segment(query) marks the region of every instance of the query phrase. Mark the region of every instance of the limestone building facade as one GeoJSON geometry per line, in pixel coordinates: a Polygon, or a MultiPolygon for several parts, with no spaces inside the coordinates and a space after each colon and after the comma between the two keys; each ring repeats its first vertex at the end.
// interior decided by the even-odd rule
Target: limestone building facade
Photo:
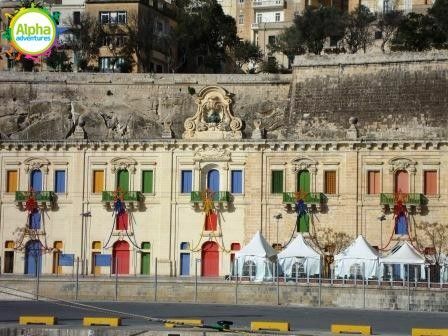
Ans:
{"type": "Polygon", "coordinates": [[[415,223],[441,221],[447,219],[448,187],[447,122],[448,54],[394,54],[374,57],[296,58],[293,75],[136,75],[78,74],[48,75],[36,74],[4,75],[1,84],[0,198],[1,273],[33,274],[37,272],[71,274],[74,261],[78,259],[84,274],[107,275],[111,273],[152,275],[157,260],[159,274],[186,276],[194,274],[196,259],[202,276],[224,276],[230,273],[233,256],[259,229],[271,245],[284,246],[298,230],[312,237],[316,229],[329,228],[354,237],[361,233],[371,244],[381,248],[406,236],[413,240],[415,223]],[[409,231],[399,231],[395,225],[394,210],[398,196],[406,209],[409,231]],[[297,220],[297,200],[306,203],[308,221],[297,220]]]}

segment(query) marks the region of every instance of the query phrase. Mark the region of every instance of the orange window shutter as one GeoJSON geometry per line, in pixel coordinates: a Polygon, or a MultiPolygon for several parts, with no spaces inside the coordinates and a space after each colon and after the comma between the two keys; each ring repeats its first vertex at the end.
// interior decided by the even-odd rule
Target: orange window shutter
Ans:
{"type": "Polygon", "coordinates": [[[336,171],[326,171],[325,174],[325,193],[328,194],[336,194],[336,171]]]}
{"type": "Polygon", "coordinates": [[[96,170],[95,172],[94,170],[93,183],[93,192],[96,193],[101,193],[104,189],[104,171],[102,170],[96,170]]]}
{"type": "Polygon", "coordinates": [[[12,170],[7,172],[7,192],[11,193],[17,191],[17,180],[18,175],[16,170],[12,170]]]}
{"type": "Polygon", "coordinates": [[[437,193],[437,171],[425,171],[424,174],[424,194],[427,195],[436,195],[437,193]]]}
{"type": "Polygon", "coordinates": [[[380,172],[378,171],[369,171],[368,174],[368,194],[376,194],[380,193],[380,172]]]}

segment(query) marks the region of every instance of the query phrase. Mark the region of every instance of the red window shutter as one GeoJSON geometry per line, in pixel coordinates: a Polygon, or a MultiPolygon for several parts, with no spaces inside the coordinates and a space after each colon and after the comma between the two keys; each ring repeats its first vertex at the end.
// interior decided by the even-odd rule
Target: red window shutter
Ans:
{"type": "Polygon", "coordinates": [[[437,193],[437,171],[425,171],[424,174],[424,194],[427,195],[436,195],[437,193]]]}
{"type": "Polygon", "coordinates": [[[376,194],[380,193],[380,172],[378,171],[369,171],[368,174],[368,194],[376,194]]]}

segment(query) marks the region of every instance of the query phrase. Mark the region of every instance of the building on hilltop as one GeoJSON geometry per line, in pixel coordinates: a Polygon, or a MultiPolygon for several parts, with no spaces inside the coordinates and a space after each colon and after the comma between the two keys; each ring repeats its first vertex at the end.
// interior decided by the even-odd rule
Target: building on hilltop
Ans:
{"type": "Polygon", "coordinates": [[[441,52],[435,54],[343,55],[334,57],[296,57],[293,75],[229,75],[55,74],[5,73],[0,84],[0,168],[0,250],[2,274],[71,273],[74,259],[80,258],[83,274],[153,274],[157,259],[159,275],[191,276],[198,258],[201,276],[224,276],[230,274],[235,253],[259,230],[271,245],[282,248],[298,230],[308,239],[314,239],[316,231],[328,228],[355,237],[361,234],[378,249],[388,248],[404,238],[416,243],[415,223],[444,221],[448,215],[448,140],[446,107],[448,103],[448,54],[441,52]]]}

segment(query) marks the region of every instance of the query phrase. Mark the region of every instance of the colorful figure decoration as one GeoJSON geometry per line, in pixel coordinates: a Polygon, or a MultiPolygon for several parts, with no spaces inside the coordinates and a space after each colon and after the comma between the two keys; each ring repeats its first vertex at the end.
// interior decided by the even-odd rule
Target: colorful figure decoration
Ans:
{"type": "Polygon", "coordinates": [[[206,215],[211,213],[214,209],[214,204],[213,200],[214,192],[213,192],[209,189],[204,190],[206,191],[201,192],[201,196],[203,203],[203,210],[206,215]]]}
{"type": "Polygon", "coordinates": [[[30,214],[36,211],[38,207],[37,202],[35,198],[35,194],[32,188],[31,188],[28,193],[27,198],[25,205],[25,208],[28,212],[30,214]]]}
{"type": "Polygon", "coordinates": [[[296,201],[295,202],[295,210],[297,214],[297,219],[296,223],[298,232],[309,232],[309,220],[308,209],[307,205],[304,200],[308,193],[303,191],[299,191],[294,193],[296,201]]]}
{"type": "Polygon", "coordinates": [[[407,214],[407,210],[404,204],[407,198],[407,194],[401,192],[401,189],[398,193],[394,194],[394,210],[393,210],[395,222],[395,233],[400,235],[404,235],[409,234],[408,225],[407,214]]]}
{"type": "Polygon", "coordinates": [[[124,199],[124,193],[120,188],[116,188],[118,189],[113,193],[114,197],[114,206],[113,208],[115,213],[118,215],[122,214],[126,209],[125,210],[125,205],[123,201],[124,199]]]}

